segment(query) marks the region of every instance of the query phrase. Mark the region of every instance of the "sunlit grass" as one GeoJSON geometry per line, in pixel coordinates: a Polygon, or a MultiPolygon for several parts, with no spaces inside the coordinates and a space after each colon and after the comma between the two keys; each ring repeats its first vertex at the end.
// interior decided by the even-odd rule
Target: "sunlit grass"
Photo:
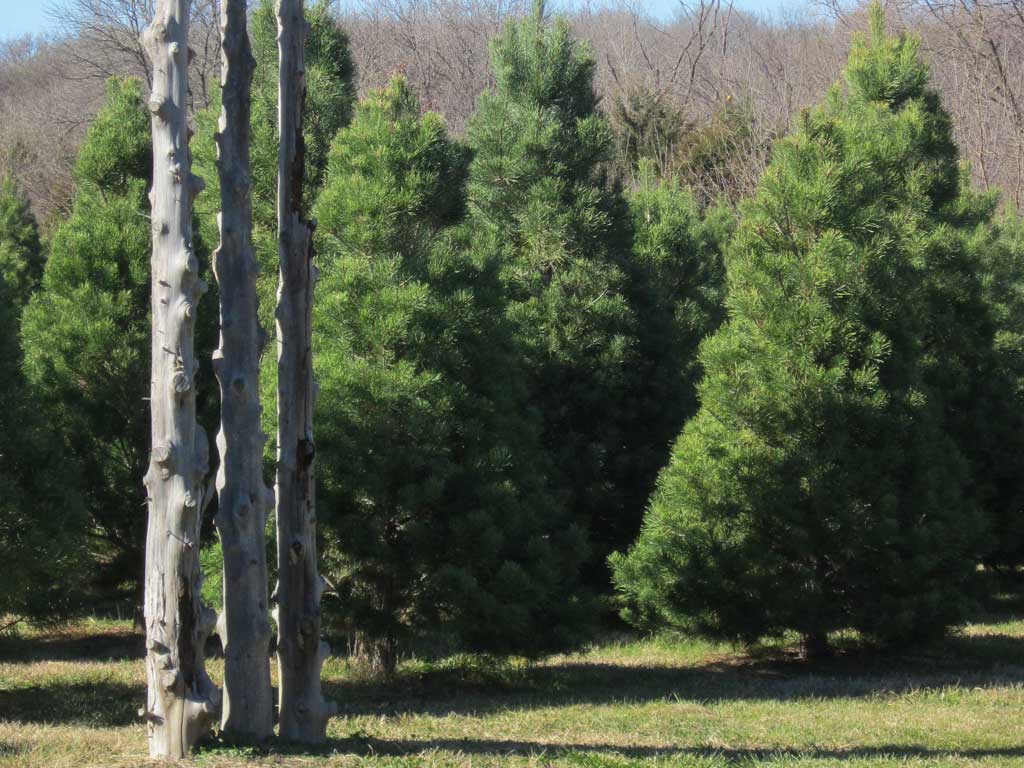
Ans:
{"type": "MultiPolygon", "coordinates": [[[[342,714],[330,722],[328,744],[316,751],[279,745],[268,751],[224,747],[212,739],[190,763],[213,768],[345,766],[392,767],[523,766],[575,768],[774,766],[1018,766],[1024,764],[1024,620],[1019,601],[1008,598],[943,644],[895,658],[860,648],[853,637],[841,638],[842,653],[830,661],[810,664],[799,659],[792,637],[747,650],[671,635],[641,639],[622,634],[583,650],[535,663],[470,656],[405,659],[394,681],[379,684],[341,656],[330,659],[324,669],[325,691],[339,702],[342,714]]],[[[127,623],[90,619],[53,633],[20,627],[15,637],[0,638],[0,765],[39,768],[147,765],[145,733],[136,713],[145,692],[140,640],[127,623]]],[[[210,659],[211,676],[220,681],[222,662],[210,659]]]]}

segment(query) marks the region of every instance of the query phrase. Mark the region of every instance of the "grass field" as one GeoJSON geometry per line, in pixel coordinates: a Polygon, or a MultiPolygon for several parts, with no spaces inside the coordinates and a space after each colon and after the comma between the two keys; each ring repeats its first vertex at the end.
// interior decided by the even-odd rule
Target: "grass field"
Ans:
{"type": "MultiPolygon", "coordinates": [[[[320,751],[280,748],[265,752],[226,748],[211,740],[190,763],[199,766],[506,766],[570,766],[578,768],[624,768],[628,766],[1024,766],[1024,599],[1004,596],[991,610],[943,645],[895,659],[850,648],[827,662],[808,664],[783,642],[747,651],[685,639],[610,639],[581,653],[553,658],[539,664],[487,663],[471,658],[404,662],[395,683],[384,685],[368,681],[342,659],[332,659],[324,670],[325,687],[342,709],[329,728],[330,742],[320,751]]],[[[145,694],[140,641],[126,624],[92,621],[50,635],[30,632],[0,639],[0,765],[46,768],[146,765],[145,732],[136,714],[145,694]]],[[[222,668],[215,658],[208,665],[216,679],[222,668]]]]}

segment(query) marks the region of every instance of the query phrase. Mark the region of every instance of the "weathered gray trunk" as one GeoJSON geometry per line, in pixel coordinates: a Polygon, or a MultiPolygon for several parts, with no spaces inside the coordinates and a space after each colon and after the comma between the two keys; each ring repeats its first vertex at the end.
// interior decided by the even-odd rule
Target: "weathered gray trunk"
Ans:
{"type": "Polygon", "coordinates": [[[152,224],[152,368],[151,391],[152,447],[150,466],[145,478],[149,512],[146,553],[145,598],[147,701],[143,714],[148,723],[149,754],[180,760],[216,721],[220,697],[204,668],[204,644],[215,622],[215,613],[201,605],[200,592],[199,539],[209,455],[207,436],[196,422],[193,329],[197,302],[207,286],[200,278],[192,241],[192,204],[203,183],[192,174],[186,108],[188,96],[188,0],[160,0],[143,41],[153,65],[153,87],[148,106],[152,114],[153,151],[152,224]]]}
{"type": "Polygon", "coordinates": [[[252,221],[250,169],[250,116],[252,75],[255,65],[246,30],[246,0],[224,0],[221,13],[222,51],[222,108],[217,139],[221,201],[220,244],[213,258],[220,297],[220,346],[214,355],[214,368],[221,391],[221,427],[217,441],[221,459],[217,480],[220,507],[215,519],[223,548],[224,578],[224,607],[217,626],[225,651],[222,729],[232,741],[265,742],[273,734],[273,705],[270,675],[269,645],[271,636],[268,600],[265,527],[274,496],[262,477],[262,453],[266,438],[261,429],[259,391],[259,359],[266,337],[259,325],[256,283],[258,268],[251,241],[252,221]]]}
{"type": "Polygon", "coordinates": [[[337,710],[322,697],[320,680],[321,666],[330,649],[320,638],[320,600],[324,585],[317,568],[313,424],[314,388],[311,343],[312,300],[316,269],[312,262],[312,228],[302,213],[304,156],[302,125],[305,96],[304,46],[307,32],[302,0],[277,0],[279,56],[279,125],[280,139],[277,200],[280,273],[276,313],[278,336],[277,532],[279,579],[277,590],[278,658],[280,677],[279,723],[282,739],[312,743],[324,741],[327,721],[337,710]]]}

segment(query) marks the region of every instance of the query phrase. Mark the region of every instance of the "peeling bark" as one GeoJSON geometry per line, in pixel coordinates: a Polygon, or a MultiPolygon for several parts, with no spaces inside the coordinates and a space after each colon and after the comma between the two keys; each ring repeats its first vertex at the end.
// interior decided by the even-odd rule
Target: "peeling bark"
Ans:
{"type": "Polygon", "coordinates": [[[150,194],[153,243],[151,270],[152,303],[151,462],[144,480],[148,497],[145,596],[147,703],[142,713],[147,722],[150,755],[180,760],[217,720],[220,696],[204,668],[204,644],[215,623],[215,613],[202,605],[200,595],[199,535],[209,463],[208,437],[196,421],[194,379],[197,369],[193,341],[196,306],[207,285],[199,276],[192,240],[192,207],[203,181],[192,174],[187,118],[189,49],[188,43],[189,0],[159,0],[153,20],[142,38],[153,67],[152,92],[148,105],[152,116],[153,150],[153,186],[150,194]]]}
{"type": "Polygon", "coordinates": [[[269,645],[271,636],[268,601],[265,528],[274,497],[262,475],[262,453],[266,438],[260,426],[259,359],[266,337],[258,322],[257,265],[251,241],[252,223],[250,163],[250,118],[252,77],[255,65],[247,32],[246,0],[225,0],[221,12],[222,60],[222,105],[217,142],[221,201],[220,244],[213,257],[220,298],[220,346],[214,354],[214,368],[221,391],[221,427],[217,440],[221,460],[217,478],[219,510],[215,519],[223,548],[224,574],[224,605],[217,629],[224,647],[225,661],[222,725],[225,735],[234,741],[263,742],[273,734],[273,705],[270,675],[269,645]]]}
{"type": "Polygon", "coordinates": [[[304,52],[307,31],[302,0],[277,0],[279,56],[279,126],[280,138],[277,201],[280,273],[276,314],[278,337],[277,531],[279,582],[276,590],[280,684],[279,719],[282,739],[311,743],[324,741],[327,721],[337,709],[322,696],[320,678],[322,664],[330,649],[320,638],[320,600],[324,585],[317,568],[313,424],[314,387],[311,344],[312,304],[316,269],[312,261],[312,225],[302,217],[304,154],[302,127],[306,86],[304,52]]]}

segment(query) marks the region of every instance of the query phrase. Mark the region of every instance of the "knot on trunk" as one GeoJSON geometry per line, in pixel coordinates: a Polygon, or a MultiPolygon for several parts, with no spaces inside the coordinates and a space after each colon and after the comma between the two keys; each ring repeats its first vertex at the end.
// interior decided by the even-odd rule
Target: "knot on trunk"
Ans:
{"type": "Polygon", "coordinates": [[[173,460],[173,447],[169,444],[162,444],[154,446],[152,453],[152,461],[158,468],[159,475],[161,479],[166,480],[173,474],[174,465],[173,460]]]}
{"type": "Polygon", "coordinates": [[[154,93],[147,103],[147,107],[150,113],[158,117],[162,120],[166,121],[171,112],[172,105],[169,100],[154,93]]]}

